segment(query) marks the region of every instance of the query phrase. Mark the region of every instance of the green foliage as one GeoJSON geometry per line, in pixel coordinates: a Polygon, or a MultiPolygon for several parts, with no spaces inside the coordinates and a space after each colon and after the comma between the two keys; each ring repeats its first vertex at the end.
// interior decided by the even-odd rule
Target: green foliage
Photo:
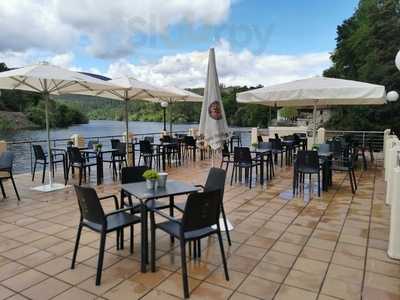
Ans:
{"type": "Polygon", "coordinates": [[[15,123],[10,122],[10,120],[5,120],[1,118],[0,119],[0,131],[5,131],[14,130],[15,128],[15,123]]]}
{"type": "Polygon", "coordinates": [[[143,178],[145,178],[147,180],[157,180],[159,178],[159,174],[154,170],[148,170],[143,173],[143,178]]]}
{"type": "MultiPolygon", "coordinates": [[[[343,22],[337,29],[337,46],[331,57],[334,65],[324,72],[324,76],[363,81],[384,85],[388,91],[393,90],[400,91],[400,73],[396,68],[394,62],[395,55],[400,48],[400,2],[396,0],[384,0],[378,1],[383,5],[377,5],[378,0],[360,0],[359,5],[353,16],[343,22]]],[[[336,109],[330,121],[326,124],[328,128],[350,130],[382,130],[386,128],[400,128],[400,117],[398,113],[400,109],[400,102],[377,107],[357,107],[336,109]]]]}
{"type": "Polygon", "coordinates": [[[285,107],[281,109],[280,110],[280,114],[281,116],[290,120],[294,120],[298,115],[299,114],[297,109],[294,107],[285,107]]]}
{"type": "MultiPolygon", "coordinates": [[[[1,90],[0,103],[0,110],[19,112],[26,114],[31,121],[43,128],[45,127],[45,106],[41,95],[37,93],[14,90],[1,90]]],[[[51,100],[49,101],[49,119],[52,127],[66,127],[75,124],[88,123],[88,118],[82,113],[80,111],[63,104],[59,104],[51,100]]],[[[4,63],[0,63],[0,72],[8,70],[6,65],[4,63]]],[[[9,125],[5,124],[0,126],[1,128],[8,129],[13,129],[9,125]]]]}

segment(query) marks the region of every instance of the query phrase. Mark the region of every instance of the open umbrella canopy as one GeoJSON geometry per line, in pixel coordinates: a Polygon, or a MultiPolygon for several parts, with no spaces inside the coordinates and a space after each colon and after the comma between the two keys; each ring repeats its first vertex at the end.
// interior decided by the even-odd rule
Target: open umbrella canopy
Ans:
{"type": "Polygon", "coordinates": [[[164,97],[169,97],[180,96],[173,92],[167,91],[162,88],[139,80],[133,77],[122,76],[108,81],[105,81],[115,87],[112,89],[107,89],[95,91],[88,91],[82,94],[101,97],[112,99],[125,101],[136,100],[157,101],[164,97]]]}
{"type": "Polygon", "coordinates": [[[175,94],[174,96],[166,97],[162,97],[161,101],[162,100],[164,100],[170,102],[202,102],[203,100],[203,96],[197,94],[183,89],[180,89],[174,86],[168,86],[166,87],[162,87],[162,89],[173,94],[175,94]]]}
{"type": "Polygon", "coordinates": [[[85,91],[104,90],[114,88],[109,82],[101,80],[91,76],[52,65],[45,62],[37,64],[8,71],[0,72],[0,89],[19,90],[41,93],[45,101],[45,113],[47,136],[47,146],[50,163],[49,169],[49,184],[36,188],[41,191],[53,191],[64,187],[63,185],[57,184],[53,184],[52,167],[52,159],[50,141],[50,128],[48,116],[48,104],[50,95],[57,95],[73,93],[80,93],[85,91]]]}
{"type": "Polygon", "coordinates": [[[114,86],[110,83],[85,74],[73,71],[43,62],[38,64],[28,66],[8,71],[0,72],[0,89],[20,90],[57,95],[80,92],[88,90],[104,90],[113,88],[114,86]]]}
{"type": "Polygon", "coordinates": [[[375,105],[384,104],[386,99],[386,92],[384,86],[355,81],[331,78],[323,77],[315,77],[311,78],[299,80],[286,83],[269,86],[240,93],[237,94],[237,101],[241,103],[250,103],[282,107],[292,106],[301,107],[312,106],[316,105],[319,107],[348,105],[375,105]]]}

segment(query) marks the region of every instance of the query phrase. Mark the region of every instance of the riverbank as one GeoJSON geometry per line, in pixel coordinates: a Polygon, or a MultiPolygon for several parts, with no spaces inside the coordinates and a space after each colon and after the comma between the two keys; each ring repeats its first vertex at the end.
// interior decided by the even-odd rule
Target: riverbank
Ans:
{"type": "Polygon", "coordinates": [[[36,130],[40,128],[38,125],[29,120],[27,116],[24,113],[20,112],[0,111],[0,130],[7,131],[14,131],[12,132],[23,130],[36,130]]]}

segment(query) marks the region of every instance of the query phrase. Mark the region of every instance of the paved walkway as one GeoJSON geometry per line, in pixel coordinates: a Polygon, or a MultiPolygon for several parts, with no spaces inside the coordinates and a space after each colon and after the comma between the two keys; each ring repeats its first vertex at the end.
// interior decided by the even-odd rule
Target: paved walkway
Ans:
{"type": "MultiPolygon", "coordinates": [[[[322,299],[400,299],[400,261],[391,260],[386,254],[389,222],[389,209],[384,204],[384,186],[382,170],[377,168],[357,172],[359,188],[355,197],[351,194],[348,180],[342,174],[334,175],[334,186],[320,198],[310,197],[292,199],[290,191],[291,183],[291,169],[278,169],[275,179],[263,188],[258,187],[250,190],[241,184],[227,185],[224,200],[229,219],[234,223],[235,228],[232,234],[233,246],[224,245],[229,255],[228,264],[231,281],[225,282],[221,268],[220,254],[214,239],[203,241],[202,261],[190,261],[188,265],[190,276],[191,299],[322,299]]],[[[29,175],[19,175],[16,180],[23,200],[19,206],[8,183],[6,188],[10,198],[0,203],[0,299],[173,299],[182,298],[179,249],[177,245],[171,245],[168,236],[161,234],[157,240],[157,273],[139,273],[140,235],[135,235],[135,253],[131,256],[127,250],[117,252],[113,235],[108,239],[101,287],[96,287],[94,278],[99,240],[98,235],[85,230],[82,235],[78,259],[79,263],[74,271],[69,269],[79,214],[75,196],[71,188],[48,194],[33,192],[29,188],[40,183],[31,183],[29,175]]],[[[193,183],[202,183],[211,164],[205,161],[169,171],[172,178],[193,183]]],[[[110,182],[96,189],[101,195],[119,192],[118,185],[110,182]]],[[[105,205],[108,210],[112,208],[111,201],[105,205]]]]}

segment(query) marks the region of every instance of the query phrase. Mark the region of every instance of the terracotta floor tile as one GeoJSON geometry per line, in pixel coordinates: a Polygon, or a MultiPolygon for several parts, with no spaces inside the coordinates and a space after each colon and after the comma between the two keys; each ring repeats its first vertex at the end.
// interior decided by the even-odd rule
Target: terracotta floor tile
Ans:
{"type": "Polygon", "coordinates": [[[313,300],[317,299],[317,294],[312,292],[297,288],[285,285],[282,285],[275,298],[273,299],[280,300],[292,300],[294,299],[299,300],[313,300]]]}
{"type": "Polygon", "coordinates": [[[364,269],[364,264],[365,258],[349,254],[347,254],[339,252],[335,252],[332,259],[332,263],[333,263],[345,266],[362,270],[364,269]]]}
{"type": "Polygon", "coordinates": [[[267,250],[263,248],[255,247],[247,245],[241,245],[235,252],[235,254],[238,255],[249,258],[259,260],[264,256],[267,251],[267,250]]]}
{"type": "Polygon", "coordinates": [[[361,284],[363,279],[363,272],[360,270],[339,265],[333,264],[331,264],[328,269],[327,276],[328,278],[332,278],[356,284],[361,284]]]}
{"type": "Polygon", "coordinates": [[[330,251],[320,249],[311,247],[305,247],[301,253],[300,257],[317,260],[324,262],[328,262],[331,260],[333,253],[330,251]]]}
{"type": "Polygon", "coordinates": [[[166,293],[166,292],[158,290],[152,290],[151,292],[146,295],[141,299],[146,300],[176,300],[181,298],[179,298],[171,295],[166,293]]]}
{"type": "Polygon", "coordinates": [[[78,284],[95,275],[96,273],[96,269],[87,266],[82,264],[77,264],[73,270],[72,269],[68,269],[56,275],[56,279],[57,278],[73,285],[74,285],[78,284]]]}
{"type": "Polygon", "coordinates": [[[14,294],[16,294],[13,291],[7,288],[0,286],[0,300],[3,300],[13,295],[14,294]]]}
{"type": "Polygon", "coordinates": [[[258,260],[240,256],[234,254],[227,260],[228,268],[242,273],[249,274],[254,268],[257,264],[258,260]]]}
{"type": "Polygon", "coordinates": [[[271,249],[271,250],[288,254],[293,255],[298,255],[300,252],[302,248],[302,246],[289,243],[281,241],[277,241],[271,249]]]}
{"type": "Polygon", "coordinates": [[[30,287],[46,279],[48,276],[44,275],[44,274],[39,272],[32,269],[27,271],[26,271],[8,279],[2,282],[2,286],[3,285],[11,289],[16,291],[20,291],[30,287]]]}
{"type": "Polygon", "coordinates": [[[231,290],[223,288],[219,286],[213,285],[209,283],[205,282],[203,282],[191,293],[190,297],[191,299],[206,300],[220,300],[229,299],[229,296],[233,293],[231,290]]]}
{"type": "Polygon", "coordinates": [[[74,287],[70,289],[69,289],[66,291],[53,298],[53,300],[72,300],[70,299],[79,300],[93,300],[97,298],[98,297],[89,293],[74,287]]]}
{"type": "Polygon", "coordinates": [[[263,259],[264,262],[266,262],[284,267],[291,268],[294,263],[297,257],[289,254],[283,253],[276,251],[269,251],[265,256],[263,259]]]}
{"type": "Polygon", "coordinates": [[[54,258],[56,256],[55,255],[49,252],[41,250],[24,257],[18,261],[25,265],[30,267],[34,267],[38,265],[42,264],[54,258]]]}
{"type": "Polygon", "coordinates": [[[366,266],[367,271],[383,274],[389,276],[400,278],[400,264],[395,264],[381,261],[373,259],[367,259],[367,268],[366,266]]]}
{"type": "Polygon", "coordinates": [[[246,274],[235,271],[228,268],[229,278],[231,280],[227,281],[225,278],[225,275],[223,269],[224,268],[219,268],[216,270],[208,277],[204,280],[212,284],[216,285],[233,290],[235,290],[243,281],[247,275],[246,274]]]}
{"type": "Polygon", "coordinates": [[[231,296],[230,300],[256,300],[260,298],[256,298],[242,293],[236,292],[231,296]]]}
{"type": "Polygon", "coordinates": [[[0,281],[2,281],[8,278],[12,277],[17,274],[28,270],[29,269],[25,266],[15,262],[10,262],[0,267],[0,281]]]}
{"type": "Polygon", "coordinates": [[[289,273],[285,281],[285,284],[292,286],[293,286],[314,292],[318,292],[323,280],[323,276],[322,274],[318,274],[308,273],[298,270],[296,270],[292,269],[289,273]]]}
{"type": "Polygon", "coordinates": [[[125,280],[104,294],[104,297],[111,300],[118,299],[138,299],[143,296],[151,290],[151,288],[143,285],[131,279],[127,279],[129,280],[125,280]]]}
{"type": "Polygon", "coordinates": [[[391,294],[396,294],[400,299],[400,284],[399,279],[371,272],[366,272],[364,285],[369,288],[372,288],[390,293],[391,294]]]}
{"type": "MultiPolygon", "coordinates": [[[[207,277],[215,270],[216,270],[217,266],[205,263],[201,261],[196,261],[190,260],[192,261],[187,262],[187,269],[189,276],[199,280],[203,280],[207,277]]],[[[179,269],[178,271],[179,275],[181,273],[181,269],[179,269]]]]}
{"type": "Polygon", "coordinates": [[[238,290],[239,292],[252,296],[264,299],[273,299],[274,296],[276,292],[280,285],[271,281],[265,280],[261,278],[253,276],[248,276],[245,280],[241,285],[238,290]]]}
{"type": "Polygon", "coordinates": [[[57,274],[70,268],[71,264],[71,260],[63,257],[59,257],[57,258],[40,265],[36,267],[36,269],[51,276],[53,276],[57,274]]]}
{"type": "MultiPolygon", "coordinates": [[[[179,273],[174,273],[160,284],[157,288],[157,289],[178,297],[183,297],[183,290],[182,277],[179,273]]],[[[201,281],[198,280],[190,277],[188,278],[189,284],[189,290],[190,292],[199,285],[200,285],[201,281]]]]}
{"type": "Polygon", "coordinates": [[[260,237],[258,236],[253,236],[248,240],[246,242],[247,246],[248,245],[266,249],[270,249],[273,244],[276,241],[273,239],[260,237]]]}
{"type": "Polygon", "coordinates": [[[393,293],[378,289],[369,287],[365,287],[363,290],[363,294],[362,295],[363,299],[368,300],[374,300],[378,299],[383,300],[397,300],[400,298],[398,294],[393,293]]]}
{"type": "Polygon", "coordinates": [[[129,279],[131,279],[139,283],[144,286],[151,288],[155,288],[158,284],[171,275],[171,272],[162,269],[158,269],[155,273],[150,272],[144,273],[139,272],[134,275],[129,279]]]}
{"type": "Polygon", "coordinates": [[[23,291],[22,294],[27,297],[34,300],[46,300],[52,298],[70,288],[71,286],[56,279],[52,278],[49,278],[44,281],[40,282],[40,283],[29,288],[23,291]]]}
{"type": "Polygon", "coordinates": [[[321,275],[325,274],[326,271],[328,266],[328,263],[310,259],[306,258],[299,257],[296,261],[293,267],[293,269],[294,269],[309,273],[321,275]]]}
{"type": "Polygon", "coordinates": [[[265,262],[260,262],[256,267],[251,274],[251,275],[259,277],[279,283],[283,282],[283,281],[288,273],[289,272],[289,268],[283,267],[265,262]]]}
{"type": "Polygon", "coordinates": [[[327,278],[324,283],[321,292],[323,294],[328,295],[342,299],[360,299],[361,297],[361,285],[359,284],[355,284],[348,281],[344,281],[332,278],[327,278]]]}

